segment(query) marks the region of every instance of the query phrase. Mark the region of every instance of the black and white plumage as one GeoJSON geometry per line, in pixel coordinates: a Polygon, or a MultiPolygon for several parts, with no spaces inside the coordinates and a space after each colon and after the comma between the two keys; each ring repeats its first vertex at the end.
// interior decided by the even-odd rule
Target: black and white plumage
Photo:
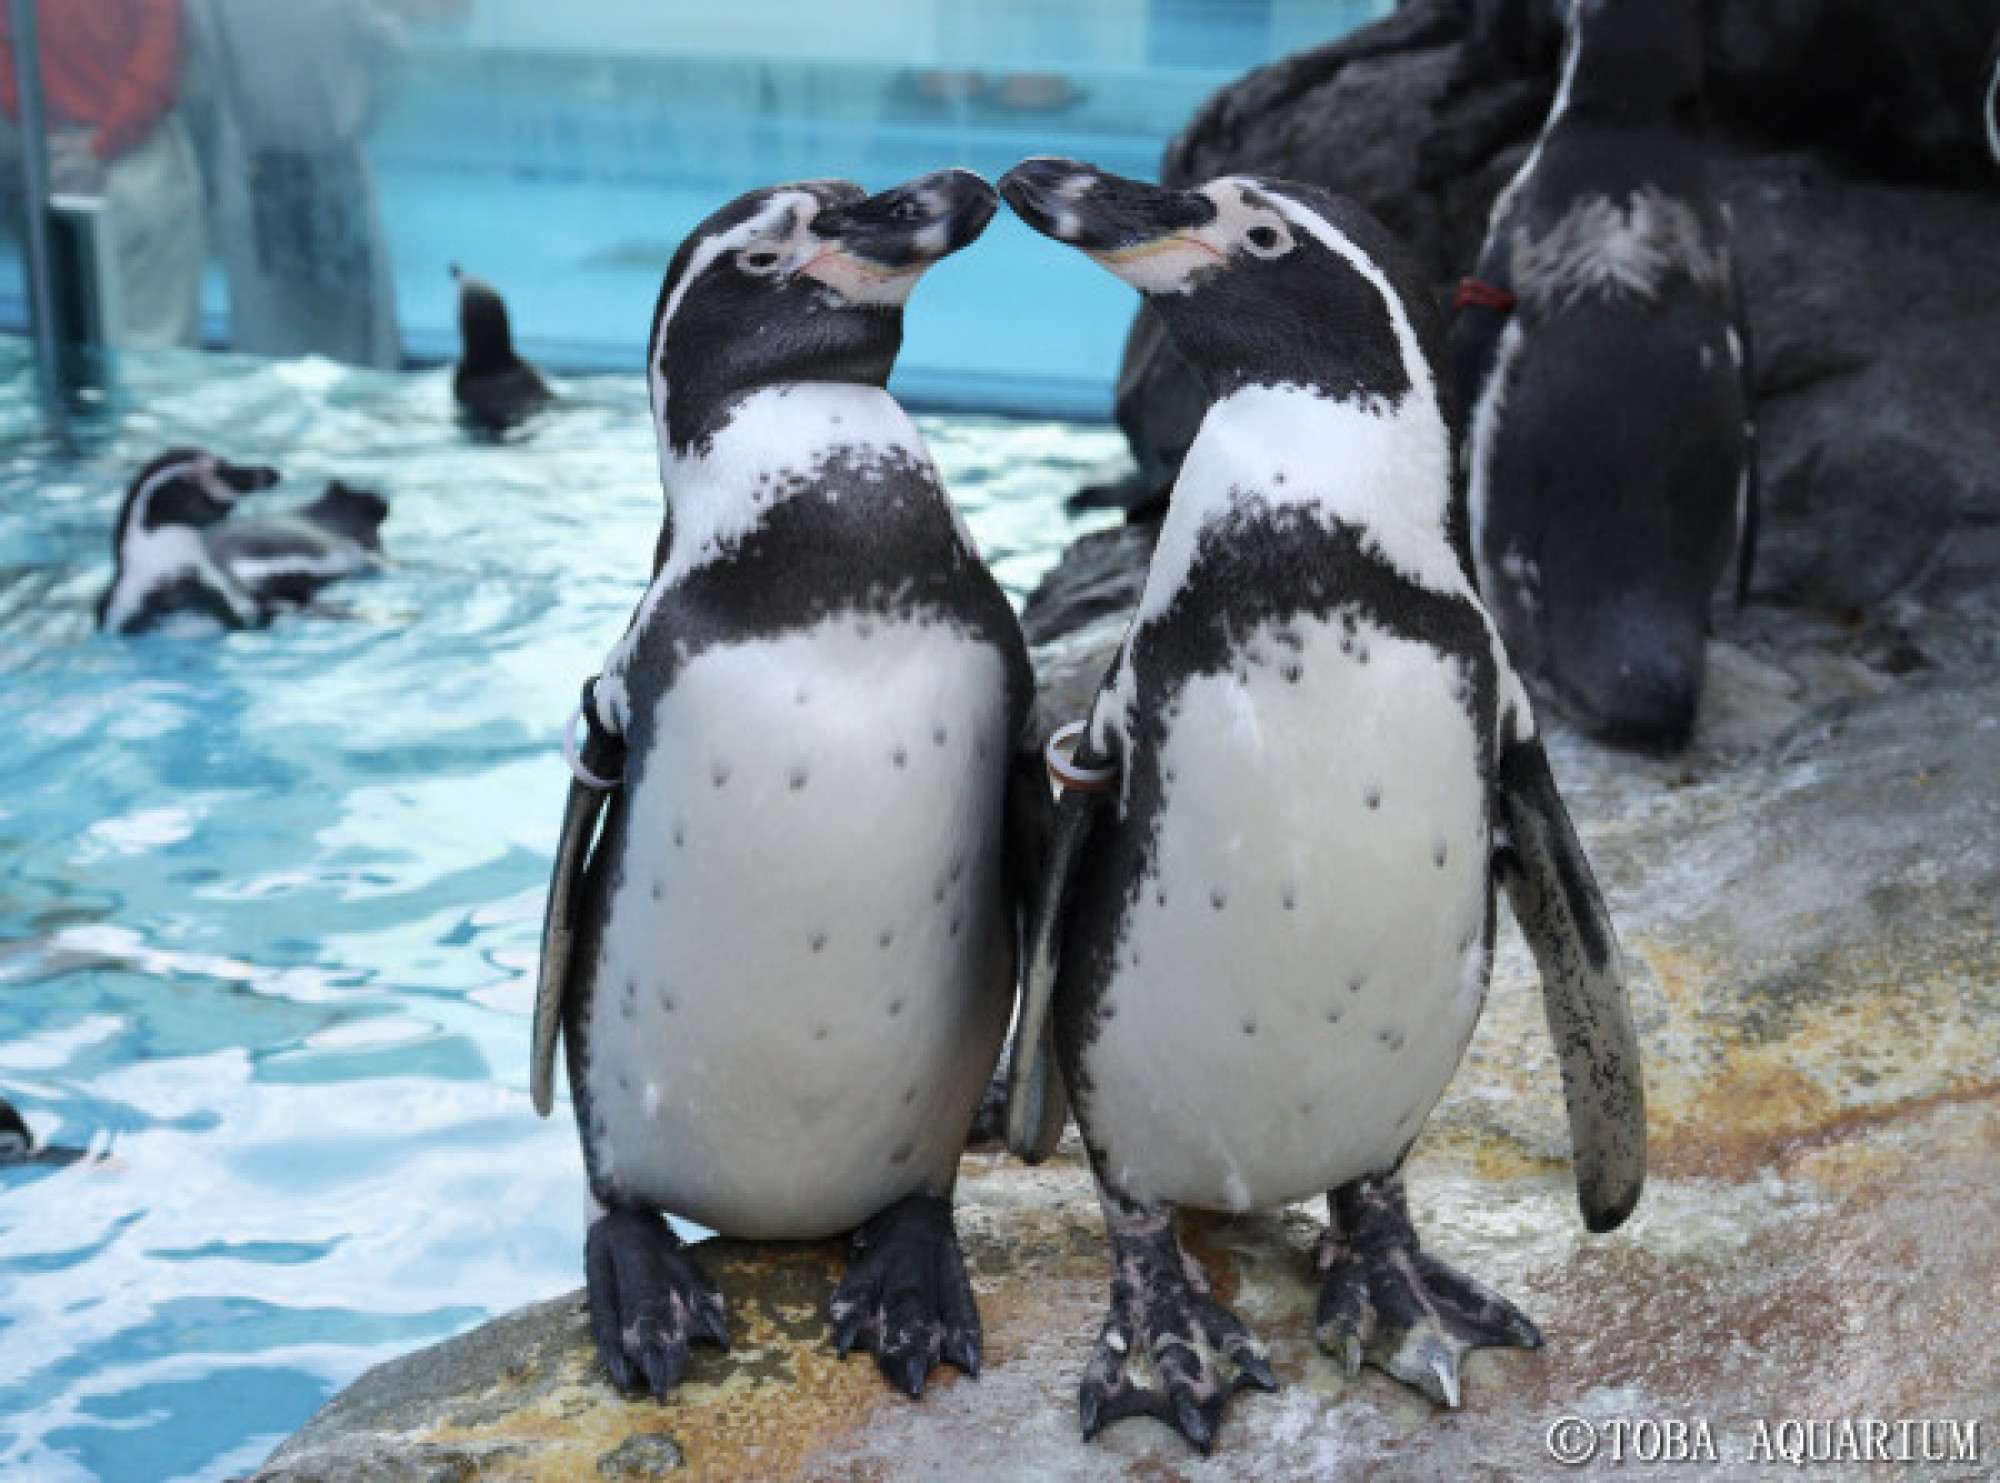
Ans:
{"type": "Polygon", "coordinates": [[[1031,227],[1080,248],[1147,297],[1214,399],[1180,471],[1136,614],[1094,705],[1078,760],[1117,768],[1115,792],[1062,799],[1015,1040],[1010,1143],[1029,1155],[1047,1148],[1057,1106],[1039,1057],[1050,1035],[1104,1199],[1113,1251],[1113,1307],[1081,1391],[1085,1435],[1124,1414],[1155,1413],[1206,1449],[1233,1387],[1274,1383],[1260,1345],[1211,1295],[1173,1239],[1174,1206],[1243,1211],[1326,1193],[1336,1221],[1324,1249],[1320,1342],[1355,1366],[1363,1357],[1455,1403],[1458,1353],[1476,1344],[1536,1342],[1524,1317],[1417,1249],[1394,1175],[1465,1050],[1487,988],[1497,876],[1540,957],[1570,1100],[1582,1206],[1593,1230],[1617,1225],[1638,1198],[1644,1163],[1643,1099],[1617,944],[1549,773],[1528,701],[1473,586],[1437,311],[1419,271],[1382,227],[1353,204],[1313,187],[1239,176],[1171,192],[1062,160],[1034,160],[1003,178],[1000,192],[1031,227]],[[1160,1386],[1142,1387],[1126,1367],[1131,1353],[1151,1352],[1160,1386]]]}
{"type": "Polygon", "coordinates": [[[667,268],[647,358],[667,510],[652,583],[589,693],[588,767],[620,776],[615,793],[572,787],[551,891],[536,1025],[534,1099],[547,1113],[560,1030],[597,1217],[586,1256],[599,1349],[617,1384],[670,1388],[696,1339],[724,1339],[722,1299],[657,1217],[664,1210],[743,1239],[808,1239],[856,1230],[854,1262],[831,1307],[840,1349],[862,1342],[896,1383],[915,1395],[939,1357],[974,1371],[981,1338],[947,1203],[967,1130],[996,1061],[1013,1003],[1017,921],[1037,818],[1049,805],[1029,736],[1033,681],[1018,624],[950,502],[919,433],[884,387],[901,340],[903,303],[923,270],[977,237],[996,207],[990,186],[965,171],[942,171],[873,197],[839,181],[758,190],[721,209],[690,236],[667,268]]]}
{"type": "Polygon", "coordinates": [[[327,584],[381,565],[380,529],[389,507],[380,495],[331,480],[320,498],[296,510],[249,518],[232,515],[240,498],[278,483],[276,469],[232,464],[202,450],[182,448],[163,453],[141,468],[129,487],[113,529],[114,574],[96,609],[101,629],[136,634],[183,615],[211,620],[233,630],[263,625],[278,611],[307,603],[327,584]]]}
{"type": "Polygon", "coordinates": [[[553,395],[540,373],[514,350],[508,307],[499,292],[484,281],[464,272],[454,263],[450,271],[457,288],[461,354],[454,371],[453,394],[462,415],[473,425],[487,431],[501,431],[552,402],[553,395]]]}
{"type": "Polygon", "coordinates": [[[1515,657],[1586,730],[1609,739],[1671,748],[1689,740],[1698,708],[1710,598],[1735,551],[1741,602],[1754,558],[1758,479],[1749,332],[1732,263],[1729,216],[1712,189],[1699,119],[1702,70],[1698,0],[1578,0],[1571,10],[1559,89],[1539,142],[1495,204],[1475,276],[1485,301],[1463,305],[1453,329],[1453,352],[1468,413],[1467,468],[1473,547],[1481,588],[1515,657]]]}

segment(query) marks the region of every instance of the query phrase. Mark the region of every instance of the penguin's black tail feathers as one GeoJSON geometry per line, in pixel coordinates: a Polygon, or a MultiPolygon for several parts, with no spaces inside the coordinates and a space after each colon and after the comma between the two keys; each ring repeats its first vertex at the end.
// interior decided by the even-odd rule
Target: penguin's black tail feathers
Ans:
{"type": "Polygon", "coordinates": [[[388,500],[377,492],[355,488],[338,479],[329,480],[323,495],[300,511],[302,517],[326,529],[347,537],[369,550],[380,552],[381,544],[379,531],[390,511],[388,500]]]}

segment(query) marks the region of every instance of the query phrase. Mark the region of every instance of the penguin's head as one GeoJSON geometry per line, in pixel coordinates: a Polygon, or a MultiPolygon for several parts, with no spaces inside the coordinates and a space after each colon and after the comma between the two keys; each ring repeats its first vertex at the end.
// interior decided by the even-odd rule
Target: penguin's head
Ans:
{"type": "Polygon", "coordinates": [[[948,168],[871,196],[849,181],[813,181],[756,190],[723,207],[688,236],[668,267],[658,300],[649,345],[649,384],[664,451],[685,452],[715,430],[734,400],[766,386],[806,381],[885,385],[901,342],[903,305],[926,268],[977,239],[998,205],[991,186],[971,172],[948,168]]]}
{"type": "Polygon", "coordinates": [[[1073,160],[1041,158],[1021,162],[1000,181],[1000,193],[1029,227],[1077,248],[1144,295],[1215,398],[1247,384],[1311,387],[1333,397],[1399,396],[1411,386],[1409,325],[1435,313],[1420,275],[1385,229],[1354,204],[1314,187],[1250,177],[1223,177],[1184,191],[1126,179],[1073,160]]]}
{"type": "Polygon", "coordinates": [[[1700,123],[1703,78],[1702,27],[1699,0],[1570,0],[1558,108],[1562,116],[1632,123],[1665,119],[1690,127],[1700,123]]]}
{"type": "Polygon", "coordinates": [[[129,537],[146,535],[171,527],[207,528],[225,519],[241,496],[273,486],[279,481],[279,471],[265,466],[235,465],[199,449],[178,448],[158,455],[140,470],[129,486],[113,532],[114,552],[123,550],[129,537]]]}
{"type": "Polygon", "coordinates": [[[458,292],[458,315],[461,340],[461,365],[468,371],[507,368],[516,360],[512,343],[510,320],[504,299],[492,286],[452,264],[449,270],[458,292]]]}

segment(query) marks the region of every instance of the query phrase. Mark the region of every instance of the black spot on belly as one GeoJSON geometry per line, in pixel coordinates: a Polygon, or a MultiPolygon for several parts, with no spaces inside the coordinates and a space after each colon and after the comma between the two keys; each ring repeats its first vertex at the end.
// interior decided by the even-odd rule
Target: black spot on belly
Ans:
{"type": "Polygon", "coordinates": [[[1226,894],[1219,886],[1211,889],[1210,897],[1212,908],[1219,911],[1226,906],[1226,894]]]}
{"type": "Polygon", "coordinates": [[[711,774],[713,786],[719,789],[726,785],[730,775],[730,770],[726,763],[716,762],[712,768],[711,774]]]}
{"type": "Polygon", "coordinates": [[[948,878],[951,883],[956,884],[962,878],[964,863],[962,858],[955,858],[950,864],[948,878]]]}
{"type": "Polygon", "coordinates": [[[1405,1044],[1405,1036],[1399,1029],[1385,1028],[1378,1032],[1378,1040],[1392,1052],[1399,1052],[1405,1044]]]}
{"type": "Polygon", "coordinates": [[[917,1089],[913,1086],[909,1086],[904,1092],[902,1098],[903,1104],[907,1106],[913,1104],[917,1094],[917,1089]]]}
{"type": "Polygon", "coordinates": [[[672,995],[662,988],[658,993],[657,997],[663,1011],[671,1013],[676,1009],[676,1002],[672,995]]]}
{"type": "Polygon", "coordinates": [[[947,891],[947,883],[940,882],[934,892],[934,902],[941,905],[945,899],[947,891]]]}
{"type": "Polygon", "coordinates": [[[663,899],[663,884],[656,879],[651,885],[651,898],[657,902],[663,899]]]}
{"type": "Polygon", "coordinates": [[[827,931],[815,931],[810,938],[811,950],[816,954],[822,952],[826,945],[828,938],[827,931]]]}
{"type": "Polygon", "coordinates": [[[904,1006],[904,1002],[900,997],[891,1000],[888,1005],[887,1012],[890,1017],[896,1017],[900,1015],[904,1006]]]}
{"type": "Polygon", "coordinates": [[[1355,974],[1350,976],[1348,983],[1349,992],[1357,995],[1361,992],[1365,982],[1364,976],[1360,974],[1355,974]]]}
{"type": "Polygon", "coordinates": [[[829,1027],[823,1024],[814,1026],[813,1037],[815,1041],[824,1041],[828,1038],[829,1032],[829,1027]]]}
{"type": "Polygon", "coordinates": [[[1247,1036],[1254,1036],[1257,1031],[1257,1023],[1254,1018],[1246,1017],[1240,1023],[1241,1032],[1247,1036]]]}
{"type": "Polygon", "coordinates": [[[1115,1019],[1118,1011],[1117,1003],[1110,999],[1104,999],[1097,1008],[1097,1018],[1102,1022],[1109,1022],[1115,1019]]]}
{"type": "Polygon", "coordinates": [[[895,935],[891,929],[885,928],[878,933],[878,947],[885,950],[891,946],[895,935]]]}
{"type": "Polygon", "coordinates": [[[809,692],[805,686],[801,685],[795,690],[795,703],[801,705],[805,705],[809,703],[809,692]]]}
{"type": "Polygon", "coordinates": [[[950,921],[949,930],[949,936],[956,937],[960,933],[962,922],[962,917],[958,914],[954,914],[950,921]]]}
{"type": "Polygon", "coordinates": [[[931,734],[934,745],[943,746],[947,739],[947,730],[943,722],[935,722],[931,734]]]}
{"type": "Polygon", "coordinates": [[[794,767],[790,772],[788,778],[790,789],[795,792],[803,790],[808,780],[808,773],[804,767],[794,767]]]}
{"type": "Polygon", "coordinates": [[[1434,863],[1438,868],[1442,868],[1446,865],[1448,857],[1448,845],[1442,838],[1434,842],[1432,853],[1434,863]]]}
{"type": "Polygon", "coordinates": [[[685,838],[685,827],[683,823],[677,821],[672,831],[672,840],[675,847],[683,847],[685,838]]]}
{"type": "Polygon", "coordinates": [[[899,1166],[908,1162],[914,1153],[913,1143],[907,1140],[896,1146],[891,1155],[891,1164],[899,1166]]]}
{"type": "Polygon", "coordinates": [[[1163,888],[1156,891],[1156,901],[1159,906],[1164,907],[1167,903],[1167,895],[1163,888]]]}
{"type": "Polygon", "coordinates": [[[1286,881],[1281,888],[1281,897],[1283,906],[1286,911],[1292,911],[1296,909],[1297,899],[1296,887],[1292,882],[1286,881]]]}
{"type": "Polygon", "coordinates": [[[890,751],[890,759],[895,767],[902,768],[906,765],[907,757],[906,749],[902,745],[897,745],[890,751]]]}
{"type": "Polygon", "coordinates": [[[1379,783],[1370,783],[1365,787],[1363,796],[1366,807],[1372,810],[1379,808],[1382,800],[1382,789],[1379,783]]]}
{"type": "Polygon", "coordinates": [[[1325,1014],[1325,1018],[1328,1023],[1336,1023],[1342,1018],[1342,1008],[1337,1004],[1329,1006],[1325,1014]]]}
{"type": "Polygon", "coordinates": [[[1296,685],[1302,677],[1302,665],[1296,661],[1289,661],[1282,668],[1281,672],[1288,683],[1296,685]]]}

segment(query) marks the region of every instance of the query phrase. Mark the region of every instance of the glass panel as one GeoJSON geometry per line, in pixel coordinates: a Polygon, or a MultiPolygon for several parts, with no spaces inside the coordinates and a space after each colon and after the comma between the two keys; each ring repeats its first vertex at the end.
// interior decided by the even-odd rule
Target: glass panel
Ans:
{"type": "MultiPolygon", "coordinates": [[[[457,349],[451,262],[495,283],[509,298],[522,349],[559,369],[636,367],[664,261],[690,226],[737,192],[783,179],[843,174],[875,189],[950,163],[994,175],[1029,153],[1072,154],[1125,173],[1153,174],[1163,145],[1205,94],[1248,66],[1339,34],[1388,9],[1386,0],[893,0],[836,6],[789,1],[733,6],[666,0],[39,0],[57,187],[103,196],[118,337],[127,344],[206,343],[275,355],[322,354],[364,365],[452,359],[457,349]]],[[[898,386],[917,401],[1101,414],[1131,307],[1129,293],[1074,255],[1053,251],[1003,214],[976,252],[944,265],[918,294],[898,386]]],[[[24,325],[17,241],[0,245],[0,328],[24,325]]],[[[12,196],[19,176],[10,147],[4,174],[12,196]]]]}

